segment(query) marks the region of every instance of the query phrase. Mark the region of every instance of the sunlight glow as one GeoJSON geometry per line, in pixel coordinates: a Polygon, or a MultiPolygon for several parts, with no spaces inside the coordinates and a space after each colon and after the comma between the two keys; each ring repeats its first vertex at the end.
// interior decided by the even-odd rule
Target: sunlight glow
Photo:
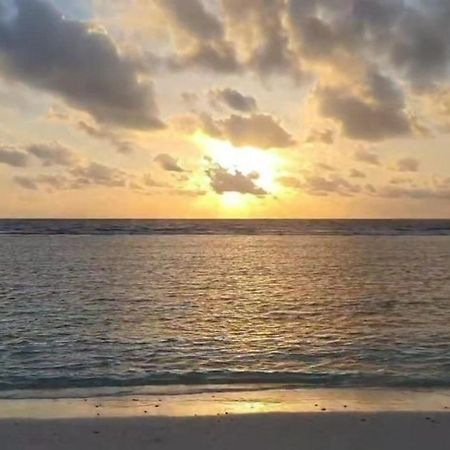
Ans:
{"type": "MultiPolygon", "coordinates": [[[[281,187],[276,181],[277,174],[281,165],[281,159],[273,151],[265,150],[248,146],[242,147],[236,147],[227,141],[212,138],[199,133],[195,137],[195,141],[204,149],[207,157],[211,158],[212,162],[224,168],[231,173],[238,171],[245,175],[256,173],[260,176],[253,182],[258,186],[265,190],[269,195],[274,195],[280,191],[281,187]]],[[[249,203],[249,195],[236,192],[227,192],[222,195],[222,203],[226,206],[232,208],[237,208],[249,203]]]]}

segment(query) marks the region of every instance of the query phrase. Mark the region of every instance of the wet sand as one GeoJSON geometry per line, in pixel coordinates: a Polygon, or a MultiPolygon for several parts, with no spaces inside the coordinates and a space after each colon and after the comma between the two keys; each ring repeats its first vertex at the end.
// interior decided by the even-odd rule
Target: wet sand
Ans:
{"type": "Polygon", "coordinates": [[[5,450],[76,450],[127,449],[238,449],[257,450],[276,449],[391,450],[448,450],[450,446],[450,391],[346,390],[307,390],[276,390],[252,392],[225,392],[184,395],[103,397],[20,400],[0,400],[0,449],[5,450]]]}

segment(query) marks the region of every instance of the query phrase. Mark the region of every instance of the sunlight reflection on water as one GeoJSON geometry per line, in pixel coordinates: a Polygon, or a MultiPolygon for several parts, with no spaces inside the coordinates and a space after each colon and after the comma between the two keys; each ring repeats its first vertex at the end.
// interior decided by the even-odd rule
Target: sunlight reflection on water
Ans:
{"type": "Polygon", "coordinates": [[[3,237],[0,241],[0,388],[135,385],[157,383],[207,383],[250,382],[298,383],[304,385],[450,385],[450,237],[239,236],[32,236],[3,237]]]}

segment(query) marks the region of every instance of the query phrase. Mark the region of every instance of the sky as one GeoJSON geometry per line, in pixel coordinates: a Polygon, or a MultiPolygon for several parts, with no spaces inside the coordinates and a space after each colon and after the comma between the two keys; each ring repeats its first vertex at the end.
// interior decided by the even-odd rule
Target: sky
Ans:
{"type": "Polygon", "coordinates": [[[255,218],[450,218],[450,2],[441,0],[0,0],[0,217],[255,218]]]}

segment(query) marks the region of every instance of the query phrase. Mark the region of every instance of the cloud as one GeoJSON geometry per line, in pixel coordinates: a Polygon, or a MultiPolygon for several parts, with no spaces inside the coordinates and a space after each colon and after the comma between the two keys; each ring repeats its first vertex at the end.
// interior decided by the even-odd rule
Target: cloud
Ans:
{"type": "Polygon", "coordinates": [[[82,187],[93,185],[97,185],[111,187],[125,187],[127,182],[128,177],[126,173],[120,169],[114,168],[95,162],[90,162],[88,165],[75,167],[70,170],[70,174],[74,177],[74,182],[73,186],[82,187]]]}
{"type": "Polygon", "coordinates": [[[402,110],[405,106],[405,101],[404,94],[397,83],[396,83],[391,79],[381,73],[377,69],[372,67],[368,70],[367,77],[367,88],[369,96],[378,104],[397,110],[402,110]]]}
{"type": "Polygon", "coordinates": [[[174,172],[184,172],[185,170],[179,165],[177,160],[170,155],[166,153],[162,153],[157,155],[154,159],[165,171],[174,172]]]}
{"type": "Polygon", "coordinates": [[[65,175],[45,174],[34,176],[17,176],[13,177],[13,181],[22,188],[30,190],[38,190],[42,187],[46,187],[52,190],[57,190],[76,189],[81,187],[74,184],[73,180],[65,175]]]}
{"type": "Polygon", "coordinates": [[[336,169],[336,168],[328,164],[324,163],[318,163],[317,166],[320,169],[327,171],[335,171],[336,169]]]}
{"type": "Polygon", "coordinates": [[[156,4],[163,14],[163,20],[171,33],[172,41],[172,51],[166,59],[166,64],[169,69],[177,71],[196,68],[221,73],[237,73],[242,69],[237,57],[233,44],[226,39],[224,26],[220,19],[206,8],[202,0],[157,0],[156,4]]]}
{"type": "Polygon", "coordinates": [[[175,70],[184,70],[190,68],[196,67],[220,73],[236,73],[241,72],[242,68],[237,58],[233,45],[226,41],[213,41],[209,42],[194,42],[188,49],[178,53],[168,61],[168,66],[175,70]]]}
{"type": "Polygon", "coordinates": [[[159,119],[151,84],[139,81],[139,65],[122,55],[108,34],[88,24],[66,19],[50,4],[40,0],[14,0],[16,11],[8,20],[0,21],[0,55],[5,74],[13,79],[17,79],[34,87],[62,96],[73,106],[89,112],[100,122],[111,123],[121,126],[136,128],[160,128],[163,124],[159,119]]]}
{"type": "Polygon", "coordinates": [[[354,168],[350,170],[350,172],[349,176],[352,178],[365,178],[366,176],[367,175],[363,172],[357,169],[354,169],[354,168]]]}
{"type": "Polygon", "coordinates": [[[450,200],[450,186],[436,187],[414,187],[394,186],[385,186],[376,193],[381,197],[395,199],[404,198],[416,200],[442,200],[446,201],[450,200]]]}
{"type": "MultiPolygon", "coordinates": [[[[335,120],[346,137],[366,141],[377,141],[427,132],[414,115],[409,94],[418,88],[428,91],[448,82],[450,55],[450,42],[446,19],[450,19],[450,7],[446,1],[360,0],[344,0],[337,2],[322,0],[225,0],[214,2],[171,0],[158,0],[174,37],[169,50],[169,67],[181,70],[196,68],[209,69],[219,73],[257,73],[261,78],[287,76],[296,81],[312,82],[309,86],[321,86],[315,93],[322,116],[335,120]]],[[[331,129],[308,136],[307,142],[333,143],[335,137],[331,129]]],[[[232,105],[224,99],[223,103],[238,111],[250,112],[250,108],[232,105]]]]}
{"type": "Polygon", "coordinates": [[[343,131],[347,137],[354,139],[369,141],[378,141],[386,139],[410,134],[411,130],[409,119],[404,111],[385,103],[370,103],[362,99],[337,89],[325,88],[318,93],[321,111],[324,116],[334,119],[341,123],[343,131]]]}
{"type": "Polygon", "coordinates": [[[418,160],[414,158],[408,158],[402,158],[396,161],[396,170],[400,171],[401,172],[418,172],[419,170],[420,164],[418,160]]]}
{"type": "Polygon", "coordinates": [[[213,130],[210,130],[210,134],[216,137],[222,136],[222,138],[226,139],[234,145],[239,147],[244,146],[251,146],[263,149],[276,148],[284,148],[292,146],[295,142],[291,135],[270,115],[262,114],[253,114],[249,116],[232,115],[228,118],[224,120],[215,122],[213,130]]]}
{"type": "Polygon", "coordinates": [[[28,166],[28,155],[25,153],[16,149],[6,146],[0,146],[0,164],[10,165],[9,166],[22,168],[28,166]]]}
{"type": "Polygon", "coordinates": [[[190,109],[188,110],[194,111],[196,108],[199,101],[199,95],[193,92],[183,92],[181,95],[182,102],[190,109]]]}
{"type": "Polygon", "coordinates": [[[330,129],[325,129],[321,130],[317,129],[312,129],[305,141],[307,143],[315,143],[317,142],[329,145],[333,144],[335,139],[335,134],[334,130],[330,129]]]}
{"type": "Polygon", "coordinates": [[[38,190],[39,188],[38,184],[32,177],[24,176],[14,176],[13,178],[14,182],[24,189],[33,190],[38,190]]]}
{"type": "MultiPolygon", "coordinates": [[[[91,188],[97,186],[111,188],[128,188],[134,191],[142,193],[150,193],[147,188],[172,188],[169,184],[155,180],[150,174],[137,175],[132,173],[127,172],[119,168],[111,167],[95,161],[88,161],[90,162],[78,163],[72,166],[68,166],[64,172],[48,173],[33,175],[14,176],[13,181],[22,188],[30,190],[38,190],[42,188],[46,188],[50,191],[67,190],[78,190],[91,188]]],[[[172,193],[169,189],[165,193],[172,193]]]]}
{"type": "Polygon", "coordinates": [[[178,68],[188,68],[194,65],[222,72],[252,71],[265,78],[273,74],[288,75],[297,81],[307,70],[319,77],[331,67],[347,78],[356,78],[363,67],[369,68],[374,63],[381,64],[395,78],[402,78],[413,87],[432,87],[438,82],[446,81],[449,69],[450,43],[447,29],[450,7],[446,1],[434,0],[427,2],[416,0],[343,0],[339,2],[323,0],[225,0],[210,2],[195,0],[157,0],[164,13],[166,21],[175,34],[181,30],[184,34],[184,39],[176,39],[174,60],[179,60],[178,68]],[[348,70],[349,63],[354,64],[352,72],[348,70]]]}
{"type": "Polygon", "coordinates": [[[223,194],[227,192],[235,192],[243,194],[250,194],[258,196],[263,196],[268,193],[254,182],[260,177],[257,173],[251,173],[246,175],[237,170],[234,172],[228,172],[225,168],[218,166],[214,166],[206,171],[207,176],[210,178],[210,184],[213,190],[218,194],[223,194]]]}
{"type": "Polygon", "coordinates": [[[366,149],[362,148],[356,151],[354,156],[356,161],[362,162],[371,165],[380,166],[381,164],[380,160],[378,155],[366,149]]]}
{"type": "Polygon", "coordinates": [[[284,0],[246,0],[245,2],[233,0],[222,0],[220,6],[223,13],[219,20],[218,14],[213,14],[214,5],[209,12],[205,7],[203,2],[197,0],[158,0],[158,5],[164,14],[167,25],[175,37],[173,53],[169,59],[169,67],[180,70],[196,67],[220,73],[239,73],[247,71],[256,73],[265,78],[272,74],[291,75],[295,79],[300,78],[301,74],[298,62],[289,48],[289,36],[283,24],[284,13],[283,8],[284,0]]]}
{"type": "Polygon", "coordinates": [[[431,6],[426,6],[423,14],[416,10],[408,10],[402,16],[394,39],[391,44],[390,57],[393,65],[398,67],[399,71],[408,77],[417,86],[422,87],[448,76],[449,48],[448,34],[445,30],[445,19],[436,15],[439,8],[433,7],[438,3],[430,1],[431,6]]]}
{"type": "Polygon", "coordinates": [[[298,178],[290,176],[282,176],[277,178],[277,181],[283,185],[290,188],[295,189],[301,189],[303,186],[303,182],[298,178]]]}
{"type": "Polygon", "coordinates": [[[240,0],[222,0],[222,5],[228,27],[227,31],[232,35],[236,46],[240,48],[244,67],[262,75],[267,76],[276,73],[283,75],[287,74],[297,78],[302,74],[298,62],[289,48],[289,36],[283,24],[284,10],[284,0],[248,0],[244,2],[240,0]]]}
{"type": "MultiPolygon", "coordinates": [[[[319,60],[339,68],[339,62],[351,58],[358,64],[369,65],[368,61],[382,61],[385,66],[397,76],[409,81],[412,86],[429,87],[448,76],[449,51],[450,47],[447,28],[450,6],[446,1],[363,0],[354,0],[335,2],[320,0],[288,0],[287,19],[291,33],[291,41],[299,57],[315,61],[319,60]]],[[[340,69],[345,71],[347,67],[341,66],[340,69]]]]}
{"type": "Polygon", "coordinates": [[[168,194],[178,196],[185,197],[189,197],[193,198],[205,195],[207,194],[207,191],[200,189],[172,189],[168,191],[168,194]]]}
{"type": "Polygon", "coordinates": [[[412,182],[413,181],[409,178],[397,177],[393,177],[389,182],[390,184],[395,185],[408,184],[412,182]]]}
{"type": "Polygon", "coordinates": [[[313,173],[305,173],[302,178],[293,177],[289,176],[279,177],[277,181],[290,188],[300,190],[309,195],[316,196],[325,196],[332,195],[351,196],[362,192],[361,186],[351,183],[341,176],[337,174],[331,174],[327,176],[317,175],[313,173]]]}
{"type": "Polygon", "coordinates": [[[124,154],[128,154],[133,151],[133,147],[131,143],[118,137],[115,133],[109,130],[105,129],[100,129],[83,121],[79,121],[77,124],[77,128],[92,137],[97,139],[104,140],[108,142],[120,153],[124,154]]]}
{"type": "Polygon", "coordinates": [[[331,194],[337,194],[345,196],[350,196],[361,192],[361,187],[358,185],[352,184],[345,179],[338,175],[332,175],[328,177],[314,175],[310,176],[306,176],[303,188],[308,194],[312,195],[325,196],[331,194]]]}
{"type": "Polygon", "coordinates": [[[250,146],[262,149],[281,148],[291,147],[295,144],[295,140],[272,115],[264,114],[239,115],[235,114],[221,120],[215,120],[210,115],[203,113],[204,114],[180,116],[173,121],[173,125],[178,129],[187,133],[192,134],[199,130],[208,135],[214,138],[229,141],[233,146],[240,147],[250,146]]]}
{"type": "Polygon", "coordinates": [[[239,91],[229,88],[221,89],[210,90],[208,94],[209,99],[213,106],[224,104],[233,109],[242,112],[251,112],[257,110],[257,103],[255,98],[241,94],[239,91]]]}
{"type": "Polygon", "coordinates": [[[189,34],[201,39],[212,39],[222,37],[223,33],[222,23],[212,14],[206,10],[202,2],[198,0],[157,0],[158,5],[166,11],[168,15],[179,27],[183,29],[189,34]]]}
{"type": "Polygon", "coordinates": [[[168,184],[160,181],[155,180],[151,174],[147,173],[148,174],[144,174],[142,178],[143,184],[147,187],[170,187],[168,184]]]}
{"type": "Polygon", "coordinates": [[[53,143],[51,144],[32,144],[26,147],[26,151],[41,161],[44,166],[71,166],[78,162],[79,156],[72,150],[58,143],[53,143]]]}

